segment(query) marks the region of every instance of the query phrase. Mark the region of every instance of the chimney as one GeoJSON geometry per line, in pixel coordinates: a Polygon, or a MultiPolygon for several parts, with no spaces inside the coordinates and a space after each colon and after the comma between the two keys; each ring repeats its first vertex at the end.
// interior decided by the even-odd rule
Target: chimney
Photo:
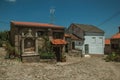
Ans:
{"type": "Polygon", "coordinates": [[[119,29],[119,34],[120,32],[120,26],[118,27],[119,29]]]}

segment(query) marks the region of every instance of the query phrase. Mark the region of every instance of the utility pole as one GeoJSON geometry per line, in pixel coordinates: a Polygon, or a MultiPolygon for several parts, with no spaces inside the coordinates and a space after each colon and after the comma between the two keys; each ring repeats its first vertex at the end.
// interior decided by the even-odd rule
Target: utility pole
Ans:
{"type": "Polygon", "coordinates": [[[56,9],[52,8],[50,10],[50,23],[53,24],[54,24],[55,18],[55,10],[56,9]]]}

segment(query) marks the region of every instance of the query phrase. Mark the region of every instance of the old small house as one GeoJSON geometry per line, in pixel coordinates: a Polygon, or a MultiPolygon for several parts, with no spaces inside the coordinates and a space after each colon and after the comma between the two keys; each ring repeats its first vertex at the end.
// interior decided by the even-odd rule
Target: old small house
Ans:
{"type": "Polygon", "coordinates": [[[79,37],[80,40],[75,40],[72,42],[72,46],[73,48],[82,50],[82,53],[85,54],[104,54],[104,31],[100,29],[95,26],[91,25],[79,24],[72,23],[74,24],[71,24],[68,28],[66,32],[70,34],[74,34],[75,36],[79,37]]]}
{"type": "Polygon", "coordinates": [[[43,49],[43,46],[45,46],[43,36],[47,36],[49,38],[50,42],[52,45],[53,53],[54,51],[58,62],[59,61],[61,60],[62,53],[64,53],[64,49],[65,49],[64,47],[66,43],[66,41],[64,39],[64,27],[58,26],[51,24],[42,23],[28,22],[20,22],[12,21],[10,24],[11,28],[10,29],[10,33],[11,41],[12,45],[14,45],[16,50],[20,53],[22,60],[25,60],[26,58],[26,57],[30,59],[28,60],[33,60],[31,59],[38,60],[39,58],[38,49],[43,49]]]}

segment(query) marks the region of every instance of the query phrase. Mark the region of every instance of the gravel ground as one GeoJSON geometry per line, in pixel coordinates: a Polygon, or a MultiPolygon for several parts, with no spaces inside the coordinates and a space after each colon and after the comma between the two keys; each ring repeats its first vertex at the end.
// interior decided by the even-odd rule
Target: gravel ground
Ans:
{"type": "Polygon", "coordinates": [[[43,63],[39,62],[35,63],[23,63],[17,60],[12,60],[4,59],[5,53],[4,49],[0,48],[0,80],[120,80],[120,63],[110,62],[105,62],[103,59],[103,57],[95,57],[87,58],[73,57],[67,56],[67,62],[59,63],[43,63]]]}

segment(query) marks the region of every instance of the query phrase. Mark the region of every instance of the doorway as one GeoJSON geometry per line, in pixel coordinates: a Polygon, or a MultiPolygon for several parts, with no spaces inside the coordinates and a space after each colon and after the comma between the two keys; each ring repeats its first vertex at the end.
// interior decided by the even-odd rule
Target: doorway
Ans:
{"type": "Polygon", "coordinates": [[[65,47],[65,52],[69,53],[68,52],[68,44],[66,44],[65,47]]]}
{"type": "Polygon", "coordinates": [[[60,62],[61,60],[61,52],[60,47],[53,47],[53,50],[55,53],[57,61],[60,62]]]}
{"type": "Polygon", "coordinates": [[[72,42],[72,49],[75,49],[75,42],[72,42]]]}
{"type": "Polygon", "coordinates": [[[85,44],[85,54],[88,54],[89,52],[89,45],[87,44],[85,44]]]}

